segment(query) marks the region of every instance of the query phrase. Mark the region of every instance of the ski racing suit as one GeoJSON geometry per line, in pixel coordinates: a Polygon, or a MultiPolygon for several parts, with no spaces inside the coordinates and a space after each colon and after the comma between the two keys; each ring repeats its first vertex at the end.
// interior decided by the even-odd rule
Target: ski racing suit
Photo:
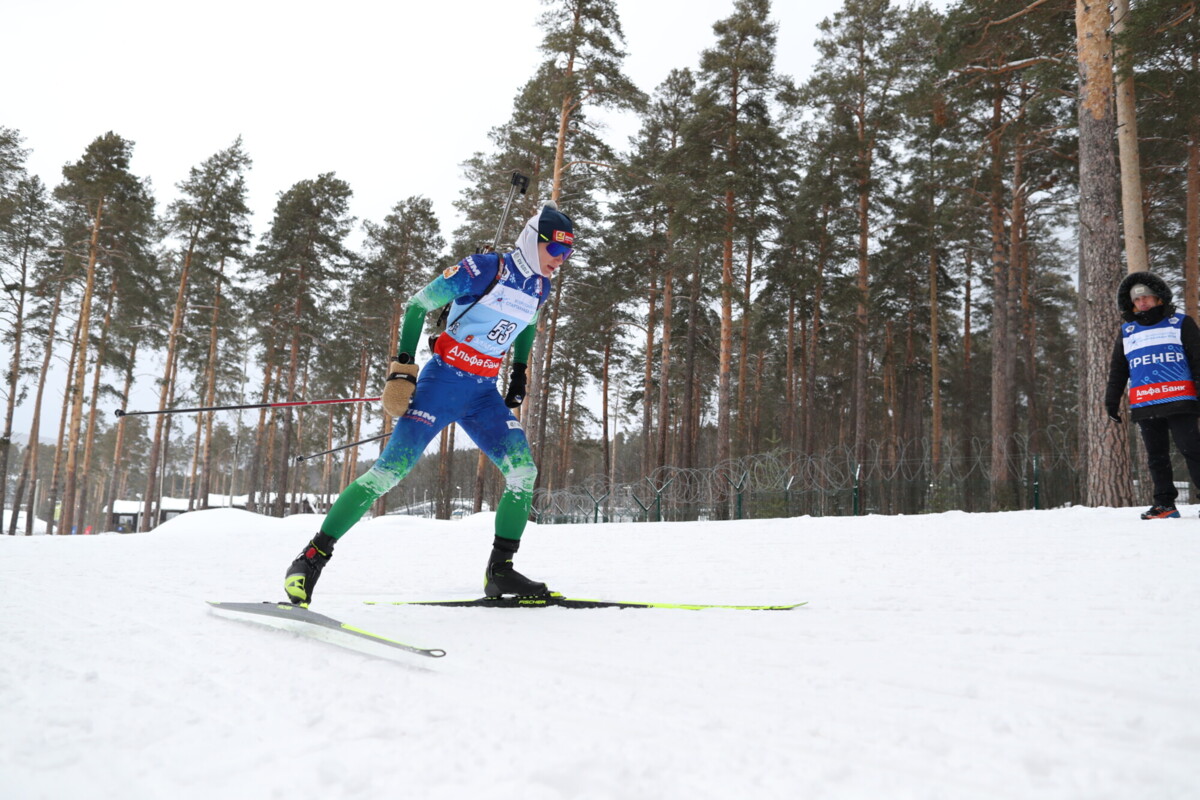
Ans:
{"type": "Polygon", "coordinates": [[[536,241],[532,248],[519,246],[509,253],[473,255],[447,269],[408,301],[400,333],[400,353],[415,353],[427,313],[451,302],[447,328],[437,339],[433,356],[421,371],[408,409],[397,422],[386,446],[375,464],[342,492],[322,523],[321,531],[336,540],[354,525],[375,501],[408,475],[432,439],[450,423],[457,423],[500,470],[507,484],[496,513],[496,536],[519,542],[528,518],[537,471],[524,430],[498,391],[497,378],[507,350],[512,349],[514,363],[528,363],[538,312],[550,293],[550,280],[540,274],[525,253],[537,258],[536,241]]]}

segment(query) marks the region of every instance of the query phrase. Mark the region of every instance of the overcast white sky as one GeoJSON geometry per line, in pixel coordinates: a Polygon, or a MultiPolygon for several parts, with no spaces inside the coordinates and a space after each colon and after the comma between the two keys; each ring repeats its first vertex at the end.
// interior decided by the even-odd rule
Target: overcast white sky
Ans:
{"type": "MultiPolygon", "coordinates": [[[[188,4],[161,0],[3,0],[0,54],[0,125],[19,130],[31,152],[27,166],[51,188],[60,182],[62,165],[76,161],[94,138],[111,130],[135,143],[132,172],[151,180],[161,212],[191,169],[241,136],[254,165],[247,178],[255,237],[267,231],[278,195],[300,180],[333,171],[353,188],[352,213],[361,220],[380,221],[398,201],[417,194],[431,198],[447,238],[456,226],[452,204],[466,184],[459,165],[477,151],[489,151],[488,130],[504,121],[514,97],[541,61],[539,20],[547,7],[539,0],[454,0],[450,2],[219,0],[188,4]]],[[[648,94],[675,68],[697,67],[700,53],[714,44],[713,23],[732,14],[734,0],[616,0],[626,40],[625,72],[648,94]]],[[[777,69],[802,83],[813,65],[818,22],[839,8],[838,3],[774,2],[773,17],[778,24],[777,69]]],[[[622,150],[638,125],[631,114],[611,117],[609,143],[622,150]]],[[[14,430],[28,431],[29,409],[20,409],[14,430]]],[[[46,408],[57,408],[62,396],[50,392],[46,408]]]]}
{"type": "MultiPolygon", "coordinates": [[[[198,4],[140,0],[114,0],[104,3],[57,0],[6,0],[0,77],[0,124],[21,131],[31,152],[28,167],[52,187],[61,181],[61,166],[78,159],[89,142],[109,129],[135,142],[133,172],[152,181],[161,211],[189,170],[240,136],[254,164],[248,181],[256,236],[267,230],[277,196],[299,181],[332,170],[354,190],[352,210],[357,218],[379,221],[400,199],[419,194],[432,198],[447,237],[455,227],[452,204],[465,185],[459,165],[477,151],[491,150],[486,132],[506,119],[513,98],[541,60],[538,20],[547,7],[537,0],[456,0],[438,3],[350,0],[339,3],[211,0],[198,4]]],[[[711,24],[733,13],[734,0],[616,0],[627,43],[626,73],[648,93],[674,68],[697,66],[699,53],[715,42],[711,24]]],[[[775,3],[779,70],[803,81],[812,63],[817,23],[838,6],[789,0],[775,3]]],[[[622,149],[637,125],[629,116],[613,120],[610,143],[622,149]]]]}

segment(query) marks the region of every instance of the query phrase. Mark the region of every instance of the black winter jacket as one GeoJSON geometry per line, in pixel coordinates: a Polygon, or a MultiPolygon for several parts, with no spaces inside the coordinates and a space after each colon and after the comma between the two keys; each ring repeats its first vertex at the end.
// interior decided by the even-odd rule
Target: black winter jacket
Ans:
{"type": "MultiPolygon", "coordinates": [[[[1117,304],[1123,320],[1148,325],[1155,324],[1176,311],[1171,290],[1161,278],[1150,272],[1136,272],[1125,277],[1117,291],[1117,304]],[[1136,312],[1128,291],[1138,283],[1145,284],[1163,303],[1143,313],[1136,312]]],[[[1129,364],[1124,352],[1123,338],[1119,329],[1111,357],[1104,404],[1109,415],[1115,417],[1119,414],[1120,404],[1129,379],[1129,364]]],[[[1182,343],[1195,384],[1200,390],[1200,327],[1190,316],[1184,316],[1180,329],[1182,343]]],[[[1183,414],[1200,415],[1200,401],[1180,400],[1131,410],[1132,421],[1183,414]]]]}

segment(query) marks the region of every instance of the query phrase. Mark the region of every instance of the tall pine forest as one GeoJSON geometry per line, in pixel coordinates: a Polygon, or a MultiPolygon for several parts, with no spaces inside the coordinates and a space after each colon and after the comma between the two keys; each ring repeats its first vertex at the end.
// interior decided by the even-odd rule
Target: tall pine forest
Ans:
{"type": "MultiPolygon", "coordinates": [[[[546,200],[574,218],[578,245],[539,316],[527,398],[519,413],[540,467],[534,517],[553,523],[568,497],[583,498],[589,521],[632,509],[640,518],[1015,509],[1061,504],[1132,505],[1142,457],[1132,427],[1108,421],[1101,400],[1118,323],[1114,292],[1127,272],[1150,268],[1175,288],[1177,306],[1195,317],[1200,305],[1200,10],[1195,2],[1119,0],[1111,7],[1064,0],[967,0],[945,7],[847,0],[820,25],[811,75],[781,74],[770,0],[735,0],[695,63],[678,65],[659,86],[638,87],[623,70],[626,43],[614,0],[551,0],[541,20],[540,62],[480,152],[460,154],[467,183],[452,218],[439,218],[421,186],[397,186],[394,208],[381,220],[358,220],[349,213],[354,188],[331,171],[280,188],[268,229],[252,230],[246,183],[254,158],[240,139],[198,160],[186,176],[137,176],[129,168],[136,144],[116,132],[80,131],[81,151],[51,187],[25,169],[32,142],[0,120],[0,357],[4,360],[0,498],[7,534],[30,533],[35,514],[55,533],[113,529],[116,504],[141,509],[140,530],[154,527],[168,496],[194,510],[232,501],[268,515],[323,511],[344,485],[368,468],[391,424],[376,402],[408,298],[454,262],[492,244],[514,172],[530,179],[498,237],[503,249],[546,200]],[[138,387],[150,410],[250,406],[236,410],[121,415],[138,387]],[[627,141],[615,141],[604,120],[637,120],[627,141]],[[150,177],[176,187],[169,204],[157,202],[150,177]],[[16,407],[35,409],[29,427],[15,428],[16,407]]],[[[450,515],[494,507],[504,485],[454,426],[374,511],[450,515]]]]}

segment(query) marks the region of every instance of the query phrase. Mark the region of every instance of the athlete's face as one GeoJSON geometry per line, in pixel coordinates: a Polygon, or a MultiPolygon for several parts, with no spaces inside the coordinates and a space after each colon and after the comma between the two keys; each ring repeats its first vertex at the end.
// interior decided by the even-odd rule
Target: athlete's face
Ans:
{"type": "Polygon", "coordinates": [[[548,278],[552,277],[554,273],[565,261],[566,255],[553,256],[548,251],[549,243],[543,242],[538,244],[539,266],[539,271],[543,276],[548,278]]]}
{"type": "Polygon", "coordinates": [[[1155,295],[1141,295],[1133,299],[1133,304],[1138,313],[1143,312],[1162,304],[1161,299],[1155,295]]]}

